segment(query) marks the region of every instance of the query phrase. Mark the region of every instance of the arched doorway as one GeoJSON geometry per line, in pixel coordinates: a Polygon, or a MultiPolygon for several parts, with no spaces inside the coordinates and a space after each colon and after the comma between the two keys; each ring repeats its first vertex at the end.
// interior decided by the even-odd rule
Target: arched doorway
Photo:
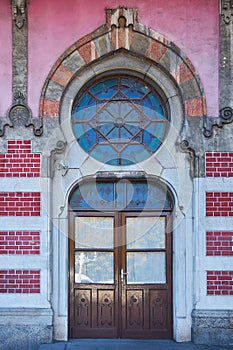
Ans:
{"type": "Polygon", "coordinates": [[[82,183],[72,193],[69,200],[69,217],[70,221],[69,236],[69,334],[71,338],[82,337],[99,338],[104,337],[109,338],[118,337],[123,338],[168,339],[173,337],[172,294],[172,216],[173,200],[168,188],[160,183],[151,182],[144,179],[123,179],[119,181],[112,179],[107,181],[91,181],[82,183]]]}

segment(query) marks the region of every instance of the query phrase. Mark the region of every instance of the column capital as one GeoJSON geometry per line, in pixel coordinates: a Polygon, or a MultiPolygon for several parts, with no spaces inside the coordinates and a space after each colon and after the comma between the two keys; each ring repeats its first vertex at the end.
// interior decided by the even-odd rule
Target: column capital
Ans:
{"type": "Polygon", "coordinates": [[[12,7],[12,17],[15,24],[18,29],[21,29],[24,25],[25,22],[27,18],[26,10],[29,3],[29,0],[10,0],[12,7]]]}
{"type": "Polygon", "coordinates": [[[230,24],[232,22],[233,18],[233,0],[220,0],[221,2],[221,6],[220,10],[221,12],[221,16],[225,24],[230,24]]]}

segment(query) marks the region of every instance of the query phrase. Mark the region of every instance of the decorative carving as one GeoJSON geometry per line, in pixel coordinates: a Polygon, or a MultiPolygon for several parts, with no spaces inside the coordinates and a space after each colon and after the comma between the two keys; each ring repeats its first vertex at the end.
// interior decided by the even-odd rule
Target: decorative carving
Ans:
{"type": "Polygon", "coordinates": [[[112,26],[115,26],[117,28],[124,27],[133,26],[133,29],[138,23],[138,9],[136,8],[127,8],[121,7],[117,9],[106,9],[106,24],[108,29],[111,29],[112,26]]]}
{"type": "Polygon", "coordinates": [[[54,177],[55,169],[55,163],[57,160],[56,154],[60,154],[64,152],[67,143],[61,140],[60,140],[58,141],[57,142],[55,148],[51,151],[50,156],[50,171],[49,175],[52,179],[54,177]]]}
{"type": "Polygon", "coordinates": [[[0,122],[0,136],[3,136],[5,132],[5,127],[7,126],[11,127],[18,126],[24,126],[26,127],[33,126],[33,128],[35,136],[41,136],[43,131],[43,122],[41,118],[32,118],[32,114],[30,109],[29,107],[25,102],[26,98],[25,97],[20,91],[16,91],[16,92],[13,97],[13,103],[9,110],[8,109],[7,118],[2,118],[0,122]]]}
{"type": "Polygon", "coordinates": [[[128,324],[128,328],[141,328],[143,325],[142,319],[143,315],[142,304],[142,293],[139,292],[137,293],[132,294],[134,293],[129,292],[128,299],[128,308],[127,312],[128,316],[127,315],[128,324]]]}
{"type": "Polygon", "coordinates": [[[203,135],[208,138],[212,137],[213,133],[213,127],[215,127],[222,128],[224,124],[227,124],[232,123],[233,119],[233,109],[230,107],[225,107],[220,110],[220,114],[218,118],[209,117],[205,117],[204,120],[203,135]]]}
{"type": "Polygon", "coordinates": [[[167,316],[166,318],[167,312],[167,302],[162,298],[157,296],[152,300],[152,304],[151,321],[150,319],[152,327],[157,329],[160,328],[165,328],[167,321],[167,316]]]}
{"type": "Polygon", "coordinates": [[[77,299],[77,317],[76,319],[77,325],[82,326],[87,326],[90,322],[90,295],[87,295],[88,291],[87,293],[83,292],[83,293],[78,294],[77,299]]]}
{"type": "Polygon", "coordinates": [[[185,139],[183,139],[178,145],[181,151],[184,152],[189,153],[190,163],[190,175],[193,179],[193,177],[198,177],[199,175],[199,158],[196,154],[195,150],[193,149],[189,143],[189,141],[185,139]]]}
{"type": "Polygon", "coordinates": [[[221,3],[221,16],[224,22],[227,24],[231,23],[233,16],[233,0],[222,0],[221,3]]]}
{"type": "Polygon", "coordinates": [[[9,127],[13,127],[13,125],[11,121],[7,118],[0,118],[0,137],[4,136],[5,132],[5,128],[8,126],[9,127]]]}
{"type": "Polygon", "coordinates": [[[106,293],[102,296],[101,301],[99,307],[100,308],[99,313],[99,318],[100,326],[112,326],[114,321],[114,303],[112,299],[113,295],[110,295],[106,293]]]}
{"type": "Polygon", "coordinates": [[[12,13],[13,21],[14,21],[17,28],[20,29],[23,27],[26,20],[26,11],[29,0],[11,0],[12,8],[12,13]]]}
{"type": "Polygon", "coordinates": [[[39,118],[32,118],[32,114],[30,109],[29,106],[25,103],[26,99],[24,95],[21,92],[17,90],[14,95],[13,98],[13,103],[9,110],[8,109],[7,117],[5,118],[0,118],[0,137],[4,135],[6,126],[10,127],[19,126],[23,126],[27,127],[31,126],[33,127],[34,135],[37,136],[41,136],[43,132],[43,122],[42,118],[38,117],[39,118]]]}

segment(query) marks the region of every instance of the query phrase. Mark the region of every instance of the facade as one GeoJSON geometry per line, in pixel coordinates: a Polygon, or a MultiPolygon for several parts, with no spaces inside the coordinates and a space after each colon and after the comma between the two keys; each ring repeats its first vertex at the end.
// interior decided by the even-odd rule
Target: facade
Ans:
{"type": "Polygon", "coordinates": [[[233,310],[233,189],[233,125],[232,38],[233,4],[231,0],[150,1],[125,0],[124,6],[116,1],[44,0],[2,0],[0,6],[0,23],[1,39],[0,62],[1,71],[0,128],[0,337],[3,348],[38,348],[39,344],[71,338],[104,338],[174,339],[179,342],[192,341],[201,344],[232,344],[233,310]]]}

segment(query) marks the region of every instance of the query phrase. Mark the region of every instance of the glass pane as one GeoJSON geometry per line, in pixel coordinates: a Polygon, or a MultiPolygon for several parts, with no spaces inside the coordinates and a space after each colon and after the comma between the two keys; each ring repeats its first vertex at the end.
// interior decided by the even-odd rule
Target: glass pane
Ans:
{"type": "Polygon", "coordinates": [[[114,267],[113,263],[114,259],[113,257],[113,253],[109,252],[75,252],[75,283],[105,283],[114,284],[114,267]]]}
{"type": "Polygon", "coordinates": [[[166,254],[163,252],[127,252],[127,283],[130,284],[139,283],[137,284],[151,283],[155,283],[162,284],[166,283],[166,258],[165,260],[166,254]]]}
{"type": "Polygon", "coordinates": [[[146,249],[152,248],[150,249],[156,248],[161,249],[165,248],[165,217],[139,217],[132,218],[126,218],[126,235],[127,249],[146,249]]]}
{"type": "Polygon", "coordinates": [[[75,248],[95,248],[93,249],[106,248],[113,249],[114,243],[114,237],[113,230],[114,222],[112,217],[75,217],[75,248]]]}

